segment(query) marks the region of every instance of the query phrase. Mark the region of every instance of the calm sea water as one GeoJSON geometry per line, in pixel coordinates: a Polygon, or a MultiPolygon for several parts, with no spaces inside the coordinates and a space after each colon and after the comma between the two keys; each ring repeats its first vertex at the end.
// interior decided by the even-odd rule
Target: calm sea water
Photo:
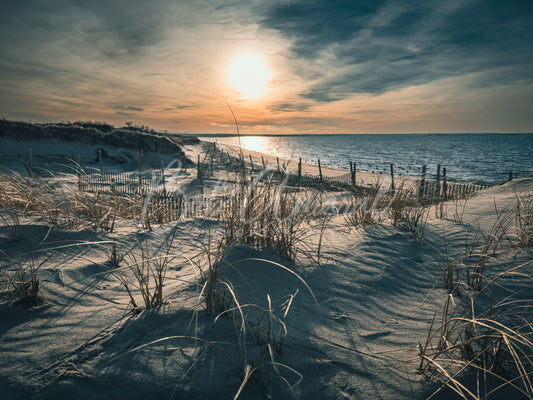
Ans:
{"type": "MultiPolygon", "coordinates": [[[[420,176],[422,166],[426,164],[429,174],[436,174],[438,164],[447,169],[448,179],[466,182],[474,182],[488,184],[500,183],[508,179],[509,170],[521,177],[533,172],[533,134],[350,134],[342,135],[242,136],[241,143],[244,148],[284,158],[291,157],[316,164],[318,159],[325,165],[349,169],[349,161],[355,161],[359,170],[390,173],[390,163],[394,163],[395,173],[406,176],[420,176]]],[[[202,138],[203,140],[236,145],[239,137],[221,137],[211,136],[202,138]]]]}

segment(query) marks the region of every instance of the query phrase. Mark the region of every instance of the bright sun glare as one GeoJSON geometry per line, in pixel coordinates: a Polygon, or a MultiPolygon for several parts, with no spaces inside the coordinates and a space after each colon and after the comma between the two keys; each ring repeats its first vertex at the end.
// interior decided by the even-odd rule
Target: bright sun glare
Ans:
{"type": "Polygon", "coordinates": [[[257,54],[250,54],[241,55],[235,58],[229,67],[228,76],[229,81],[234,88],[241,93],[241,96],[246,99],[250,99],[259,97],[265,92],[267,84],[270,78],[270,71],[263,57],[257,54]]]}

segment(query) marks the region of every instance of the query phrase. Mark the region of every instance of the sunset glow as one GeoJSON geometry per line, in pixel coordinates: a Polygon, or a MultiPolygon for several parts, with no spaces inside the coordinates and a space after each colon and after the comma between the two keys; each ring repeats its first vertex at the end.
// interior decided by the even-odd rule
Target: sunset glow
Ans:
{"type": "Polygon", "coordinates": [[[244,54],[237,57],[232,61],[228,71],[228,79],[231,84],[241,95],[245,99],[250,99],[260,97],[265,93],[266,87],[271,75],[270,71],[261,55],[251,54],[244,54]]]}
{"type": "Polygon", "coordinates": [[[520,0],[512,5],[492,0],[490,8],[483,2],[456,0],[449,7],[446,2],[364,2],[309,0],[258,2],[187,1],[161,0],[156,2],[130,1],[63,2],[30,0],[22,2],[7,2],[0,16],[0,118],[39,122],[91,120],[120,125],[130,121],[177,133],[234,133],[234,120],[223,99],[228,99],[237,117],[242,134],[348,133],[532,132],[533,86],[533,42],[529,33],[533,24],[533,2],[520,0]]]}

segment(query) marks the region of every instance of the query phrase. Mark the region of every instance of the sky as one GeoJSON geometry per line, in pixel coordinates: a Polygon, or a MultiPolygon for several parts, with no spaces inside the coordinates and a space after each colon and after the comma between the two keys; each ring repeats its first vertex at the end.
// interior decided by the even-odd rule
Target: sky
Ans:
{"type": "Polygon", "coordinates": [[[348,133],[533,132],[533,1],[509,0],[358,0],[259,0],[255,1],[183,0],[0,0],[0,117],[33,122],[104,121],[118,126],[131,121],[169,132],[234,133],[233,109],[242,133],[348,133]],[[236,69],[237,60],[252,56],[263,61],[249,71],[236,69]],[[261,84],[255,97],[248,97],[242,85],[261,84]]]}

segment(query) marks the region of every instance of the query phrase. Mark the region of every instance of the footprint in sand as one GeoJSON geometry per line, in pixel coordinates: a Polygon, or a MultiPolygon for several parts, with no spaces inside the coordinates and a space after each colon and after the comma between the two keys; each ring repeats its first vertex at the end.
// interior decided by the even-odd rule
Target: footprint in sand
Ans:
{"type": "Polygon", "coordinates": [[[371,332],[363,334],[359,333],[361,337],[366,339],[373,340],[378,339],[389,335],[393,332],[391,331],[384,331],[380,332],[371,332]]]}
{"type": "Polygon", "coordinates": [[[333,319],[337,320],[344,323],[349,319],[349,316],[347,314],[343,314],[334,312],[332,315],[333,319]]]}

